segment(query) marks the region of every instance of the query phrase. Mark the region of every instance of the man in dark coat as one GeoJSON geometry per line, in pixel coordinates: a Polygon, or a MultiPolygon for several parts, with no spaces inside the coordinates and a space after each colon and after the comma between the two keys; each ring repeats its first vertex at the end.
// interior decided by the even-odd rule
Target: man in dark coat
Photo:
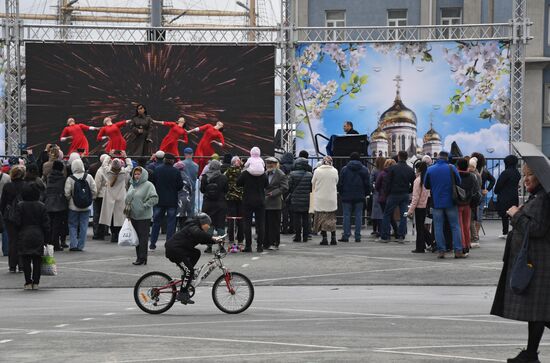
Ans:
{"type": "MultiPolygon", "coordinates": [[[[290,206],[290,201],[287,197],[288,195],[288,190],[283,197],[284,202],[282,212],[281,234],[293,234],[293,220],[291,215],[290,206]]],[[[284,174],[288,176],[292,170],[294,161],[294,156],[291,152],[287,152],[282,155],[280,163],[280,169],[284,174]]]]}
{"type": "Polygon", "coordinates": [[[200,250],[194,248],[199,244],[211,245],[217,242],[217,239],[212,237],[208,232],[210,228],[211,220],[209,216],[205,213],[199,213],[197,216],[189,219],[184,223],[183,228],[170,239],[168,239],[165,245],[165,256],[171,261],[177,264],[183,263],[188,270],[186,275],[181,278],[186,280],[186,284],[181,286],[181,290],[178,294],[177,298],[183,304],[195,304],[190,298],[188,290],[194,277],[194,268],[201,255],[200,250]]]}
{"type": "Polygon", "coordinates": [[[310,200],[310,194],[312,190],[312,186],[311,182],[313,175],[311,171],[311,167],[306,158],[298,157],[294,164],[294,169],[289,176],[289,186],[291,210],[293,214],[295,235],[293,241],[296,242],[307,242],[310,230],[309,210],[310,200]]]}
{"type": "Polygon", "coordinates": [[[50,231],[48,214],[43,203],[39,201],[40,195],[40,188],[34,183],[27,183],[22,186],[21,196],[23,201],[18,204],[15,211],[15,224],[18,230],[17,247],[25,276],[25,283],[24,287],[26,290],[33,289],[38,289],[41,273],[41,257],[43,253],[44,246],[49,242],[50,231]]]}
{"type": "Polygon", "coordinates": [[[266,172],[268,180],[268,185],[265,190],[266,199],[265,202],[266,215],[265,220],[265,230],[264,249],[271,249],[278,250],[280,242],[280,233],[281,211],[283,204],[282,196],[289,190],[287,177],[278,167],[278,160],[273,157],[266,158],[266,172]]]}
{"type": "Polygon", "coordinates": [[[160,230],[162,219],[166,214],[167,218],[167,227],[166,240],[170,239],[174,234],[176,227],[176,219],[178,203],[178,193],[183,187],[183,180],[179,171],[173,166],[175,161],[175,156],[171,154],[166,154],[164,158],[164,164],[156,168],[154,173],[155,177],[153,183],[159,197],[159,203],[154,207],[153,214],[153,224],[151,232],[150,249],[152,250],[156,249],[156,244],[160,230]]]}
{"type": "Polygon", "coordinates": [[[413,169],[405,163],[408,157],[407,151],[400,151],[398,154],[398,162],[389,168],[387,174],[385,189],[387,197],[382,224],[381,235],[381,239],[387,241],[390,235],[390,222],[393,217],[395,208],[399,208],[400,221],[398,231],[398,242],[403,243],[407,232],[407,219],[402,215],[407,211],[409,199],[409,195],[412,191],[412,187],[416,176],[413,169]]]}
{"type": "Polygon", "coordinates": [[[505,169],[501,174],[494,188],[494,192],[497,196],[497,210],[502,222],[502,234],[500,238],[505,239],[509,230],[509,217],[506,213],[510,207],[519,205],[518,187],[521,177],[520,173],[517,169],[518,159],[515,155],[509,155],[504,158],[505,169]]]}
{"type": "Polygon", "coordinates": [[[370,192],[371,187],[370,182],[370,176],[367,168],[361,163],[359,153],[353,152],[350,156],[350,160],[342,170],[339,178],[337,188],[341,198],[343,213],[343,234],[339,241],[342,242],[348,242],[351,235],[351,217],[352,211],[354,211],[355,221],[355,242],[361,242],[362,214],[366,197],[370,192]]]}
{"type": "Polygon", "coordinates": [[[344,132],[348,135],[357,135],[360,133],[354,129],[354,126],[352,122],[350,121],[345,121],[343,127],[344,132]]]}
{"type": "MultiPolygon", "coordinates": [[[[202,208],[202,212],[203,212],[209,215],[212,221],[211,225],[216,232],[218,236],[224,235],[225,231],[225,226],[227,211],[227,204],[225,198],[225,196],[228,191],[228,178],[220,172],[221,164],[218,160],[211,160],[208,165],[208,169],[201,177],[200,190],[204,196],[202,208]]],[[[208,246],[204,253],[212,253],[212,247],[208,246]]]]}
{"type": "Polygon", "coordinates": [[[56,159],[53,163],[52,169],[47,178],[46,188],[45,205],[50,221],[50,234],[49,241],[54,247],[54,251],[63,251],[63,247],[61,244],[62,239],[64,236],[64,232],[67,227],[68,214],[68,203],[64,193],[64,189],[66,178],[64,174],[64,166],[62,162],[56,159]]]}
{"type": "Polygon", "coordinates": [[[268,184],[267,176],[264,174],[257,176],[252,175],[246,170],[241,173],[235,185],[243,188],[243,196],[242,200],[243,212],[243,221],[245,237],[245,247],[243,252],[252,252],[252,219],[254,215],[257,239],[257,252],[263,252],[263,245],[265,229],[265,189],[268,184]]]}

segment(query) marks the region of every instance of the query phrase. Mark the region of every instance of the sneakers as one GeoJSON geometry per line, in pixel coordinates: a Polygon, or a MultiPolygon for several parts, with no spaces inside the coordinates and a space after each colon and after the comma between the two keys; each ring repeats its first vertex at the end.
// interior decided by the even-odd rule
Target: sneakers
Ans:
{"type": "Polygon", "coordinates": [[[25,284],[24,286],[24,290],[32,290],[33,284],[29,283],[30,284],[25,284]]]}
{"type": "Polygon", "coordinates": [[[396,242],[401,244],[405,244],[405,239],[404,237],[400,237],[396,239],[396,242]]]}
{"type": "Polygon", "coordinates": [[[194,304],[194,301],[192,300],[191,299],[189,292],[185,291],[179,291],[176,297],[176,300],[180,301],[181,303],[185,305],[190,304],[194,304]]]}
{"type": "Polygon", "coordinates": [[[390,241],[389,239],[385,239],[381,237],[379,238],[377,238],[376,237],[375,242],[384,243],[389,243],[390,241]]]}
{"type": "Polygon", "coordinates": [[[480,248],[480,243],[478,242],[472,242],[471,244],[471,248],[480,248]]]}
{"type": "Polygon", "coordinates": [[[507,237],[507,235],[503,234],[501,236],[500,234],[498,238],[501,239],[506,239],[507,237]]]}
{"type": "Polygon", "coordinates": [[[152,243],[149,247],[149,252],[154,252],[156,249],[156,245],[152,245],[152,243]]]}
{"type": "Polygon", "coordinates": [[[445,252],[441,251],[437,253],[439,254],[438,255],[437,258],[440,259],[444,259],[445,257],[445,252]]]}
{"type": "Polygon", "coordinates": [[[32,284],[32,290],[39,290],[39,284],[32,284]]]}
{"type": "Polygon", "coordinates": [[[540,363],[540,361],[538,358],[538,354],[534,354],[534,355],[525,350],[522,350],[516,357],[507,359],[507,363],[540,363]]]}
{"type": "Polygon", "coordinates": [[[468,253],[461,252],[459,251],[460,252],[455,252],[454,257],[456,259],[462,258],[466,258],[468,257],[468,253]]]}

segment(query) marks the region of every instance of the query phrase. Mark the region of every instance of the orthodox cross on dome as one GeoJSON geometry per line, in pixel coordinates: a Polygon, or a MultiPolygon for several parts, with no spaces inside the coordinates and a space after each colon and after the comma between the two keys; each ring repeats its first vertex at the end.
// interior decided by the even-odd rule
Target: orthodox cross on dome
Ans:
{"type": "Polygon", "coordinates": [[[396,82],[396,100],[400,100],[401,99],[400,97],[401,83],[403,80],[402,76],[401,78],[402,70],[402,59],[401,55],[399,55],[398,60],[398,73],[394,79],[392,80],[396,82]]]}

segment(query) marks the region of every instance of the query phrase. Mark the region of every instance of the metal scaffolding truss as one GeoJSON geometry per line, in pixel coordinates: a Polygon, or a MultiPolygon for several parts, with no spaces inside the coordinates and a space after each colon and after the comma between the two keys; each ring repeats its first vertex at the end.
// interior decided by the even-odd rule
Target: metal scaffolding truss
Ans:
{"type": "Polygon", "coordinates": [[[360,42],[358,43],[401,42],[436,41],[463,41],[486,40],[495,40],[512,39],[512,25],[508,23],[499,23],[495,24],[481,24],[471,25],[467,24],[457,25],[415,26],[392,27],[388,26],[384,27],[325,27],[315,28],[299,27],[295,29],[296,39],[297,43],[311,43],[324,42],[339,43],[360,42]]]}
{"type": "Polygon", "coordinates": [[[295,100],[294,61],[296,44],[326,42],[343,43],[356,42],[361,43],[438,41],[461,41],[502,40],[511,42],[511,108],[510,133],[511,141],[522,140],[523,91],[525,74],[525,45],[529,39],[529,21],[525,18],[526,0],[514,0],[513,19],[508,23],[491,24],[388,27],[295,27],[294,0],[281,0],[281,23],[275,27],[176,27],[162,28],[115,26],[100,26],[21,24],[19,17],[19,0],[6,0],[6,16],[3,20],[1,39],[5,44],[6,85],[2,113],[6,126],[7,154],[18,154],[20,146],[25,139],[24,131],[25,119],[22,107],[25,84],[22,74],[23,50],[25,42],[139,44],[152,43],[194,45],[263,45],[276,47],[275,83],[282,98],[280,109],[281,127],[280,149],[293,151],[296,127],[295,116],[295,100]]]}

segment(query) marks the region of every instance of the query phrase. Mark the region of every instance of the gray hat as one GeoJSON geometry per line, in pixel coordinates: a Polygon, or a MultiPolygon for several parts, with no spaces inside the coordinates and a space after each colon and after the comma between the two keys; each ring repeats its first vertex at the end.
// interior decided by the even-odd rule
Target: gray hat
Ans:
{"type": "Polygon", "coordinates": [[[211,219],[209,215],[203,212],[200,212],[196,217],[201,225],[207,224],[211,225],[212,223],[211,219]]]}
{"type": "Polygon", "coordinates": [[[277,163],[280,161],[277,158],[273,157],[269,157],[265,159],[265,162],[268,163],[277,163]]]}

